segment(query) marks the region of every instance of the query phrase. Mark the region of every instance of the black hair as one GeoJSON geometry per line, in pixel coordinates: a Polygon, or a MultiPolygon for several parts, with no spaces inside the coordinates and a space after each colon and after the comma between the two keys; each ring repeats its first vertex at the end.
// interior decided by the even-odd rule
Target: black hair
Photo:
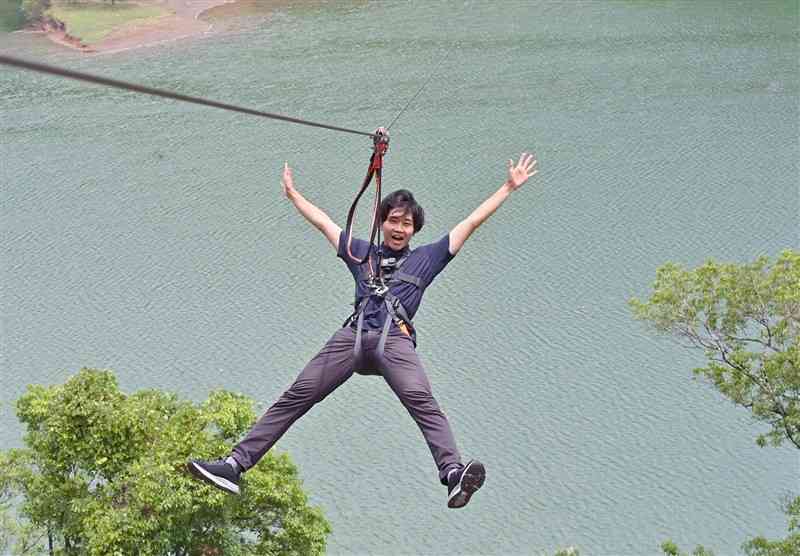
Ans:
{"type": "Polygon", "coordinates": [[[392,192],[382,200],[380,206],[380,219],[381,223],[385,222],[390,212],[394,209],[404,209],[404,214],[410,213],[413,219],[414,233],[418,232],[423,228],[425,218],[423,208],[419,205],[410,191],[403,189],[392,192]]]}

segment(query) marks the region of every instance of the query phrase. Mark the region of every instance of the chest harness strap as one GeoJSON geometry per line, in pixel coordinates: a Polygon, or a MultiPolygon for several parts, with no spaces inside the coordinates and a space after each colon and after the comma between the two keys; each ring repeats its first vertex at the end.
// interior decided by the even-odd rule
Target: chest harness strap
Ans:
{"type": "Polygon", "coordinates": [[[376,297],[382,299],[387,311],[387,317],[384,323],[377,349],[378,358],[382,358],[390,327],[392,322],[409,335],[416,347],[416,333],[411,320],[406,310],[398,298],[390,292],[390,287],[403,282],[412,284],[421,288],[421,278],[402,272],[400,268],[407,258],[407,253],[398,260],[394,258],[382,258],[379,249],[377,253],[380,258],[379,271],[378,275],[371,274],[371,264],[366,271],[362,270],[361,278],[369,292],[354,303],[354,313],[345,321],[344,326],[351,326],[355,320],[356,326],[356,337],[354,347],[354,352],[356,359],[360,358],[362,351],[362,332],[366,307],[371,297],[376,297]]]}

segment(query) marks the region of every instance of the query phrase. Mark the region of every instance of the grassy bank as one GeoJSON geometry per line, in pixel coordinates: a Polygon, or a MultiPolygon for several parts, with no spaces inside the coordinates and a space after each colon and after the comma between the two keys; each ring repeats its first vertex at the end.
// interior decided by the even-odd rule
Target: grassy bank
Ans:
{"type": "Polygon", "coordinates": [[[22,12],[20,8],[21,0],[0,0],[0,32],[9,32],[18,29],[22,26],[23,22],[22,12]]]}
{"type": "Polygon", "coordinates": [[[109,2],[96,1],[78,2],[54,2],[48,13],[53,17],[64,22],[69,34],[80,39],[85,43],[89,44],[98,42],[115,30],[130,23],[146,24],[172,12],[158,6],[128,2],[117,0],[113,5],[109,2]]]}

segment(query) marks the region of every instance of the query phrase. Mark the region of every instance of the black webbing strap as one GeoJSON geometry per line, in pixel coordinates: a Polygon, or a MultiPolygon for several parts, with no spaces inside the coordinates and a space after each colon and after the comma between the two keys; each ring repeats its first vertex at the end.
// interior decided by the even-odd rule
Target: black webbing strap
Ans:
{"type": "Polygon", "coordinates": [[[377,356],[379,360],[383,358],[385,344],[392,321],[394,320],[392,316],[394,312],[391,307],[392,303],[388,300],[388,295],[384,298],[384,302],[387,308],[387,314],[381,334],[377,349],[377,356]]]}
{"type": "MultiPolygon", "coordinates": [[[[362,345],[362,332],[365,310],[370,296],[366,295],[358,304],[356,308],[356,313],[358,316],[356,322],[356,336],[354,346],[354,354],[356,361],[360,358],[362,345]]],[[[348,319],[352,324],[352,317],[348,319]]]]}
{"type": "Polygon", "coordinates": [[[392,321],[396,323],[401,322],[407,326],[411,335],[412,341],[416,347],[416,336],[413,325],[408,317],[407,313],[400,300],[388,292],[384,298],[384,302],[388,312],[377,348],[377,355],[380,360],[383,356],[386,342],[392,321]]]}

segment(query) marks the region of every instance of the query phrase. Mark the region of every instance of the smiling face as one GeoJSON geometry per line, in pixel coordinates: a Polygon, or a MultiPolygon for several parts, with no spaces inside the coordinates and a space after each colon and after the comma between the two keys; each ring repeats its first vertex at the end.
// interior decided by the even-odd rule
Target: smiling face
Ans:
{"type": "Polygon", "coordinates": [[[414,223],[412,213],[405,207],[391,209],[386,218],[382,224],[382,231],[385,245],[395,251],[401,251],[408,245],[414,233],[414,223]]]}

